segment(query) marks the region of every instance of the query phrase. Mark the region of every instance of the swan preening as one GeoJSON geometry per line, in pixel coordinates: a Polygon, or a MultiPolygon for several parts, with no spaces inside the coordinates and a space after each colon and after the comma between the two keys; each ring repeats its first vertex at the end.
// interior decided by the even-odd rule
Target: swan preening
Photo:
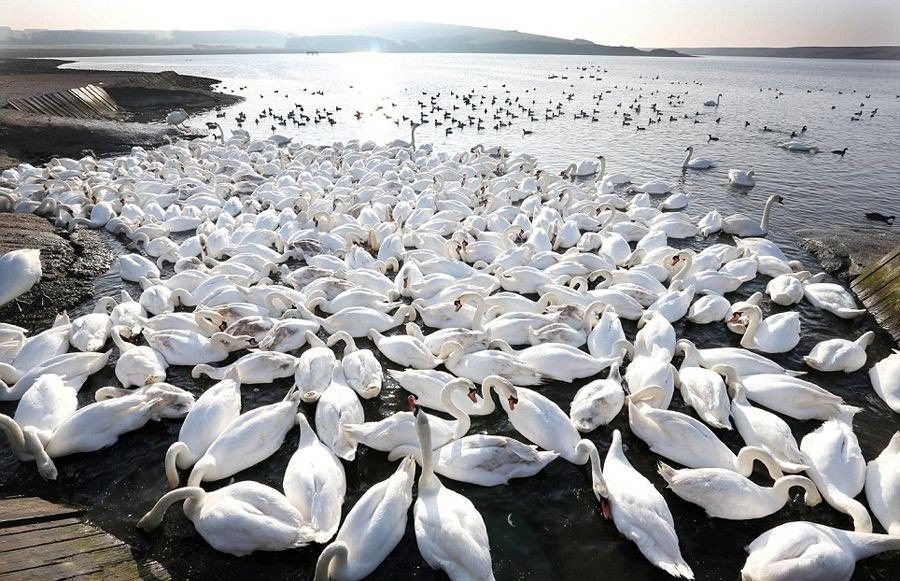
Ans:
{"type": "MultiPolygon", "coordinates": [[[[687,579],[704,556],[677,538],[685,529],[667,508],[676,495],[702,507],[711,518],[744,520],[824,502],[852,519],[854,534],[798,523],[777,527],[752,544],[744,575],[767,579],[794,539],[819,545],[845,567],[877,547],[893,548],[885,536],[857,536],[879,525],[893,533],[897,525],[897,437],[877,457],[863,458],[853,430],[855,408],[830,391],[824,373],[868,374],[875,393],[900,412],[900,355],[883,356],[862,331],[803,347],[810,375],[765,354],[795,352],[803,328],[841,328],[831,323],[863,314],[844,286],[812,276],[765,237],[777,195],[768,197],[761,220],[715,210],[691,216],[684,208],[705,203],[658,178],[624,191],[625,174],[606,175],[606,157],[571,165],[565,179],[539,168],[534,157],[480,146],[453,156],[416,143],[412,140],[383,146],[355,141],[316,147],[278,137],[254,142],[247,133],[222,141],[180,141],[114,158],[60,161],[85,187],[62,188],[57,166],[4,171],[2,184],[17,183],[16,203],[55,200],[62,226],[104,228],[135,246],[115,266],[120,278],[140,285],[140,294],[101,297],[88,313],[41,331],[0,323],[0,401],[19,401],[12,417],[0,416],[0,428],[17,458],[47,479],[67,480],[66,462],[90,462],[122,435],[153,421],[182,421],[177,438],[158,447],[156,506],[141,506],[140,527],[153,530],[176,501],[209,546],[235,556],[263,550],[318,551],[317,579],[359,579],[375,572],[412,526],[423,561],[457,579],[492,579],[495,564],[509,562],[494,499],[569,469],[596,495],[612,525],[637,547],[649,565],[687,579]],[[98,400],[78,409],[78,392],[113,354],[117,383],[84,395],[98,400]],[[696,345],[686,338],[699,327],[740,332],[741,346],[696,345]],[[249,468],[275,465],[279,471],[274,488],[254,481],[249,468]],[[398,466],[367,483],[370,463],[382,455],[398,466]],[[749,283],[762,277],[769,292],[745,300],[749,283]],[[648,448],[660,472],[634,460],[648,448]],[[484,433],[484,420],[503,426],[504,434],[484,433]],[[748,479],[758,459],[766,470],[748,479]],[[788,424],[781,416],[817,423],[788,424]],[[871,513],[858,499],[864,489],[871,513]]],[[[683,168],[710,167],[688,148],[683,168]]],[[[732,182],[752,186],[752,173],[728,173],[732,182]]],[[[20,293],[0,277],[3,298],[20,293]]]]}

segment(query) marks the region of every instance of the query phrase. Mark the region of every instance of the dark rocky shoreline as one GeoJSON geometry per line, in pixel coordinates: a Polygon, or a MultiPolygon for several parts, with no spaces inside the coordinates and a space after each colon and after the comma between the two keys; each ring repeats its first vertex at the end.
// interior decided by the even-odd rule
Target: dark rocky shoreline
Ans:
{"type": "Polygon", "coordinates": [[[0,213],[0,255],[13,250],[24,248],[36,248],[41,250],[42,278],[32,289],[20,297],[21,307],[14,302],[0,307],[0,321],[14,324],[32,329],[42,329],[49,326],[58,312],[76,307],[92,298],[95,278],[110,268],[114,254],[99,232],[86,229],[80,229],[72,233],[55,226],[47,219],[31,214],[16,214],[0,213]]]}
{"type": "Polygon", "coordinates": [[[124,71],[106,71],[58,69],[67,60],[0,59],[0,169],[11,167],[21,162],[43,162],[54,156],[81,157],[85,149],[104,155],[126,152],[133,146],[155,147],[172,138],[192,138],[206,135],[205,129],[186,132],[164,124],[165,114],[180,107],[192,113],[240,102],[240,97],[217,92],[212,89],[219,81],[211,78],[188,76],[171,73],[139,73],[124,71]],[[36,115],[5,107],[9,100],[65,90],[89,84],[102,86],[117,102],[124,111],[118,118],[106,120],[36,115]]]}

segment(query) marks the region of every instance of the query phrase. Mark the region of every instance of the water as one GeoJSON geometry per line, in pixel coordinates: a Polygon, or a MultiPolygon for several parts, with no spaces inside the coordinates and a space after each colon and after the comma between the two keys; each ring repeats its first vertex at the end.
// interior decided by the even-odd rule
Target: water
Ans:
{"type": "MultiPolygon", "coordinates": [[[[418,102],[440,93],[437,102],[460,118],[470,114],[454,94],[485,94],[485,131],[468,128],[445,136],[446,125],[419,127],[416,140],[453,153],[483,142],[537,155],[542,167],[557,172],[575,160],[605,154],[611,172],[629,172],[636,180],[663,178],[695,196],[688,212],[697,217],[710,208],[757,215],[769,194],[783,194],[787,205],[774,209],[769,236],[791,256],[815,270],[815,258],[796,247],[796,228],[864,224],[864,212],[898,213],[893,193],[900,176],[896,127],[900,121],[900,63],[723,58],[677,59],[484,55],[257,55],[85,58],[70,67],[154,71],[169,70],[221,79],[223,86],[248,98],[218,120],[213,112],[191,118],[190,125],[217,120],[229,131],[239,110],[248,114],[244,127],[260,138],[271,134],[269,118],[252,122],[265,106],[284,116],[299,103],[311,117],[317,107],[332,110],[336,124],[320,123],[298,128],[276,126],[278,132],[312,144],[356,139],[409,139],[405,121],[398,126],[384,116],[419,116],[418,102]],[[491,96],[534,104],[536,123],[520,117],[510,128],[493,131],[491,96]],[[799,138],[826,152],[816,155],[790,153],[776,147],[804,124],[809,130],[799,138]],[[731,167],[756,170],[757,187],[748,191],[728,187],[726,174],[731,167]],[[713,170],[681,172],[685,146],[717,164],[713,170]],[[637,98],[644,108],[631,127],[623,127],[621,112],[637,98]],[[565,115],[544,122],[544,108],[563,100],[565,115]],[[663,123],[646,126],[651,102],[663,111],[663,123]],[[573,118],[573,112],[597,108],[597,122],[573,118]],[[720,92],[724,95],[718,109],[701,106],[720,92]],[[684,106],[669,106],[669,94],[681,96],[684,106]],[[849,147],[843,160],[827,151],[849,147]],[[862,121],[849,121],[852,114],[863,109],[862,121]],[[708,132],[721,140],[707,143],[708,132]]],[[[165,422],[124,436],[116,446],[96,453],[59,459],[60,482],[42,483],[32,464],[19,464],[5,448],[0,454],[0,484],[4,490],[66,499],[88,505],[90,519],[158,559],[178,578],[235,575],[245,577],[310,578],[319,548],[234,558],[209,549],[177,508],[171,509],[160,529],[149,535],[134,528],[137,520],[166,489],[162,460],[166,447],[177,438],[180,422],[165,422]]],[[[557,460],[535,477],[492,489],[444,481],[471,499],[486,520],[497,579],[596,578],[601,570],[611,578],[667,579],[600,515],[587,468],[557,460]]],[[[737,522],[708,519],[699,508],[663,491],[675,518],[683,554],[699,579],[734,579],[746,557],[742,548],[763,531],[786,521],[805,519],[848,529],[850,519],[823,505],[811,509],[797,501],[765,520],[737,522]]],[[[854,423],[866,459],[875,458],[897,428],[897,416],[873,393],[865,372],[826,374],[810,371],[808,378],[864,409],[854,423]]],[[[804,369],[802,358],[820,340],[838,336],[851,338],[876,327],[870,315],[846,322],[803,303],[794,307],[802,314],[803,334],[796,350],[772,358],[790,369],[804,369]]],[[[656,456],[630,434],[625,413],[590,435],[604,454],[614,427],[623,431],[626,454],[638,470],[664,491],[663,480],[655,474],[656,456]]],[[[384,454],[360,447],[357,461],[347,465],[347,510],[371,484],[394,471],[384,454]]],[[[442,578],[421,561],[410,525],[404,538],[373,578],[442,578]]],[[[237,475],[238,480],[254,479],[278,488],[298,435],[294,429],[280,451],[262,464],[237,475]]],[[[740,338],[718,325],[699,326],[681,321],[675,331],[702,346],[737,346],[740,338]]],[[[900,577],[900,558],[884,554],[858,564],[857,579],[894,579],[900,577]]],[[[389,381],[380,399],[363,403],[368,420],[404,409],[405,393],[389,381]]],[[[244,410],[280,400],[290,382],[244,387],[244,410]]],[[[474,420],[473,430],[516,436],[502,414],[474,420]]],[[[566,410],[579,385],[552,384],[541,391],[566,410]]],[[[185,368],[175,368],[168,381],[199,393],[213,382],[191,379],[185,368]]],[[[870,364],[888,355],[892,342],[881,330],[868,352],[870,364]]],[[[116,382],[109,370],[92,378],[81,393],[83,404],[91,400],[94,388],[116,382]]],[[[113,274],[97,279],[97,297],[121,287],[113,274]]],[[[789,421],[798,440],[819,423],[789,421]]],[[[731,299],[765,289],[763,279],[744,285],[731,299]]],[[[718,435],[735,450],[741,445],[738,434],[720,431],[718,435]]],[[[685,411],[678,395],[672,409],[685,411]]],[[[13,407],[2,403],[0,413],[12,413],[13,407]]],[[[310,418],[315,407],[302,405],[310,418]]]]}

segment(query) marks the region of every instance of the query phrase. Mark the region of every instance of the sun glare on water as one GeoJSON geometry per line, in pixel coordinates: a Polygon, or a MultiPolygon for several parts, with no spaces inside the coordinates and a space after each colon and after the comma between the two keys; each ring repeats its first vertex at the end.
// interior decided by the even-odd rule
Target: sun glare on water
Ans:
{"type": "Polygon", "coordinates": [[[389,96],[395,93],[397,89],[389,61],[391,55],[385,55],[373,50],[369,52],[362,52],[350,55],[342,62],[344,76],[353,88],[351,95],[356,98],[347,107],[353,109],[350,114],[360,111],[365,112],[359,120],[359,139],[364,140],[372,140],[378,143],[388,142],[398,136],[398,128],[391,119],[387,118],[383,113],[392,109],[389,96]]]}

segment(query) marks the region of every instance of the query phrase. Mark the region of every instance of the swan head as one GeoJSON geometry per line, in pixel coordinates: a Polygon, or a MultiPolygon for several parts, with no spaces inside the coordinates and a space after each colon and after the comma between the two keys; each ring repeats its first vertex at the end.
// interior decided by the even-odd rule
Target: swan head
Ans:
{"type": "Polygon", "coordinates": [[[490,375],[482,381],[482,393],[487,397],[490,389],[494,389],[501,398],[506,400],[509,411],[514,411],[515,407],[519,401],[517,388],[507,379],[498,375],[490,375]]]}

